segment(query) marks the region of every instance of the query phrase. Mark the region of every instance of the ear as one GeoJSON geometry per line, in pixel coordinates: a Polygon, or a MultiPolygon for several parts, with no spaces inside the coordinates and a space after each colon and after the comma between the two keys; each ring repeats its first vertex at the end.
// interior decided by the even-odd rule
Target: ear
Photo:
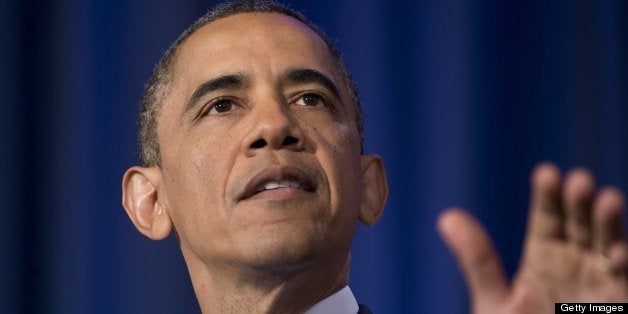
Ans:
{"type": "Polygon", "coordinates": [[[360,221],[369,226],[374,225],[381,217],[386,201],[388,193],[388,187],[383,163],[380,157],[376,155],[361,156],[362,182],[362,195],[361,206],[359,216],[360,221]]]}
{"type": "Polygon", "coordinates": [[[139,167],[135,166],[127,170],[124,175],[122,184],[123,196],[122,203],[129,217],[139,232],[154,240],[161,240],[168,236],[172,228],[172,223],[170,218],[164,209],[160,201],[157,188],[162,180],[161,168],[157,167],[139,167]]]}

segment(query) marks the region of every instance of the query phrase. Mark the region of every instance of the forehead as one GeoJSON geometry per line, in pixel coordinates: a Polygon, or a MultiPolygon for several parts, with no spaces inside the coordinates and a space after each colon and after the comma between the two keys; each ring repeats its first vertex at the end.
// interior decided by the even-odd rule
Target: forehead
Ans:
{"type": "Polygon", "coordinates": [[[175,80],[183,78],[182,83],[192,83],[188,79],[194,80],[195,75],[205,79],[209,77],[235,71],[248,72],[254,72],[259,69],[274,71],[279,71],[284,67],[308,67],[316,69],[337,79],[340,78],[335,71],[334,60],[328,47],[321,37],[309,27],[294,18],[276,13],[240,13],[217,20],[202,27],[192,34],[180,47],[175,60],[174,66],[175,80]]]}
{"type": "Polygon", "coordinates": [[[185,46],[194,46],[203,42],[210,40],[225,44],[232,43],[240,43],[245,41],[241,39],[251,37],[248,35],[256,35],[263,36],[267,38],[277,39],[281,38],[286,39],[292,38],[310,42],[324,43],[318,34],[309,27],[296,19],[292,17],[278,13],[268,12],[252,12],[250,13],[239,13],[215,20],[200,28],[189,37],[185,46]]]}

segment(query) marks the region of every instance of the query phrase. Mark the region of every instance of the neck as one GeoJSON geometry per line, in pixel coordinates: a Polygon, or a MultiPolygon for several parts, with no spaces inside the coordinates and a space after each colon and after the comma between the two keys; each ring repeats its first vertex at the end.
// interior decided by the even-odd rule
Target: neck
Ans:
{"type": "Polygon", "coordinates": [[[203,313],[301,313],[320,301],[343,288],[347,285],[350,259],[349,252],[335,258],[327,258],[296,265],[281,267],[250,267],[216,266],[203,264],[200,260],[186,259],[195,292],[203,313]]]}

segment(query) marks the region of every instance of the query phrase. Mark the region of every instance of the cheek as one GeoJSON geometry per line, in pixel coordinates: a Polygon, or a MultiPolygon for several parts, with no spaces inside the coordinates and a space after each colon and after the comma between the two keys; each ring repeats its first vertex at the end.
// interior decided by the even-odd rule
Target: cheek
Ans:
{"type": "Polygon", "coordinates": [[[193,228],[208,229],[203,224],[211,224],[211,220],[220,220],[224,215],[223,210],[225,202],[224,198],[226,181],[229,176],[233,160],[230,153],[231,148],[222,141],[214,141],[207,138],[198,137],[185,141],[181,141],[176,149],[175,154],[170,154],[168,161],[164,160],[164,171],[167,187],[168,197],[175,226],[193,226],[193,228]]]}
{"type": "Polygon", "coordinates": [[[351,117],[340,118],[335,116],[330,113],[317,113],[309,116],[304,115],[298,118],[300,122],[306,127],[309,139],[317,146],[326,145],[324,148],[330,148],[337,152],[357,152],[359,155],[361,151],[360,142],[360,137],[356,126],[351,117]]]}
{"type": "Polygon", "coordinates": [[[317,158],[326,175],[329,183],[330,195],[330,205],[334,216],[344,217],[348,216],[352,218],[357,217],[360,204],[361,191],[360,154],[359,138],[356,131],[349,125],[342,123],[332,123],[325,127],[319,127],[313,128],[313,138],[316,143],[316,152],[317,158]]]}
{"type": "Polygon", "coordinates": [[[187,164],[183,165],[184,169],[183,174],[188,176],[189,180],[187,187],[197,193],[195,196],[201,203],[197,203],[205,207],[211,204],[219,205],[224,203],[224,199],[226,183],[230,175],[233,164],[236,158],[237,150],[228,139],[230,135],[226,134],[219,140],[204,138],[199,138],[192,143],[187,149],[186,155],[190,157],[186,160],[187,164]]]}

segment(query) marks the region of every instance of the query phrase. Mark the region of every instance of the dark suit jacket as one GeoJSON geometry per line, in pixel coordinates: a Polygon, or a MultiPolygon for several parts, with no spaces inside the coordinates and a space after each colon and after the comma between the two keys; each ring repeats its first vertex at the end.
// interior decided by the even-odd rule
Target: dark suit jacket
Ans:
{"type": "Polygon", "coordinates": [[[358,314],[372,314],[372,313],[367,306],[363,304],[359,304],[359,309],[358,314]]]}

